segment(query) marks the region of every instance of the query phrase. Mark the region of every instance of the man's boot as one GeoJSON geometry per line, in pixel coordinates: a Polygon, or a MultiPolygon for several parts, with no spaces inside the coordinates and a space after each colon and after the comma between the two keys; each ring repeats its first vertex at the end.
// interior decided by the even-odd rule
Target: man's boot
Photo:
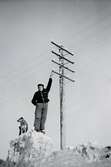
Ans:
{"type": "Polygon", "coordinates": [[[46,133],[45,130],[41,130],[41,133],[45,134],[46,133]]]}

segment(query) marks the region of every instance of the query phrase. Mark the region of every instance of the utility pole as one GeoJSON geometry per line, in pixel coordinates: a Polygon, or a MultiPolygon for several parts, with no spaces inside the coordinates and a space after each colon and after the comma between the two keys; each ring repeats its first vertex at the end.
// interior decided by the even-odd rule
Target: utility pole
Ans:
{"type": "Polygon", "coordinates": [[[51,71],[59,76],[59,82],[60,98],[60,148],[62,151],[65,147],[65,127],[64,123],[65,125],[64,110],[64,79],[66,79],[72,82],[76,82],[75,81],[66,76],[65,75],[65,70],[67,70],[73,73],[76,72],[72,70],[66,66],[65,67],[66,62],[72,64],[73,64],[75,63],[69,60],[70,59],[65,58],[65,54],[67,54],[73,56],[73,54],[72,53],[65,49],[64,48],[63,46],[59,45],[54,42],[50,42],[59,49],[58,50],[59,53],[57,53],[54,51],[51,52],[59,58],[59,62],[57,62],[54,60],[52,60],[52,62],[59,66],[59,72],[57,72],[53,70],[54,71],[51,71]]]}

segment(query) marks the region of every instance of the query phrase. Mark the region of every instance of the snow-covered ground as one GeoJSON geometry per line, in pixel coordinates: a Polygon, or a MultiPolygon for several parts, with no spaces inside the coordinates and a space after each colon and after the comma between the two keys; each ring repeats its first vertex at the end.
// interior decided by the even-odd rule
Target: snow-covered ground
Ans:
{"type": "Polygon", "coordinates": [[[92,144],[91,143],[78,145],[77,147],[73,148],[68,148],[62,151],[58,150],[59,151],[54,151],[53,147],[53,143],[50,137],[49,138],[46,134],[38,133],[33,130],[31,131],[20,136],[14,140],[13,139],[10,143],[10,148],[8,152],[8,154],[7,161],[10,166],[10,162],[14,162],[16,167],[65,167],[111,167],[111,148],[110,146],[104,147],[99,147],[92,144]]]}
{"type": "Polygon", "coordinates": [[[45,160],[45,158],[49,156],[53,151],[53,143],[50,137],[49,137],[45,134],[39,132],[38,134],[37,132],[33,130],[29,132],[21,135],[17,138],[16,139],[11,141],[10,144],[10,148],[8,152],[8,161],[14,162],[14,163],[18,164],[18,166],[22,165],[22,163],[25,163],[31,166],[35,166],[45,160]]]}
{"type": "Polygon", "coordinates": [[[43,164],[42,163],[42,167],[111,167],[111,159],[107,160],[109,159],[106,159],[98,161],[93,161],[89,162],[85,160],[85,159],[78,155],[73,153],[73,151],[66,150],[68,151],[60,151],[55,153],[55,155],[53,155],[53,156],[49,158],[49,160],[43,164]]]}

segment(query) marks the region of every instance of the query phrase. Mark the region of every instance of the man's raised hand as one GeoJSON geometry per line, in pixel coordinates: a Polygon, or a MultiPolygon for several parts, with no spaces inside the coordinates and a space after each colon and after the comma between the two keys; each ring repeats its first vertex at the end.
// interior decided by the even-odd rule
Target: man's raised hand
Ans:
{"type": "Polygon", "coordinates": [[[51,71],[50,77],[51,79],[53,75],[53,71],[51,71]]]}

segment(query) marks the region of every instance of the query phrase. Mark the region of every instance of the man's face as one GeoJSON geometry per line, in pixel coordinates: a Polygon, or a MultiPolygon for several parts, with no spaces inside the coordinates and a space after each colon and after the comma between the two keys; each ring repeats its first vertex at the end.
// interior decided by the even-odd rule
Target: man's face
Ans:
{"type": "Polygon", "coordinates": [[[39,87],[38,85],[38,90],[41,91],[43,91],[43,86],[41,84],[39,87]]]}

